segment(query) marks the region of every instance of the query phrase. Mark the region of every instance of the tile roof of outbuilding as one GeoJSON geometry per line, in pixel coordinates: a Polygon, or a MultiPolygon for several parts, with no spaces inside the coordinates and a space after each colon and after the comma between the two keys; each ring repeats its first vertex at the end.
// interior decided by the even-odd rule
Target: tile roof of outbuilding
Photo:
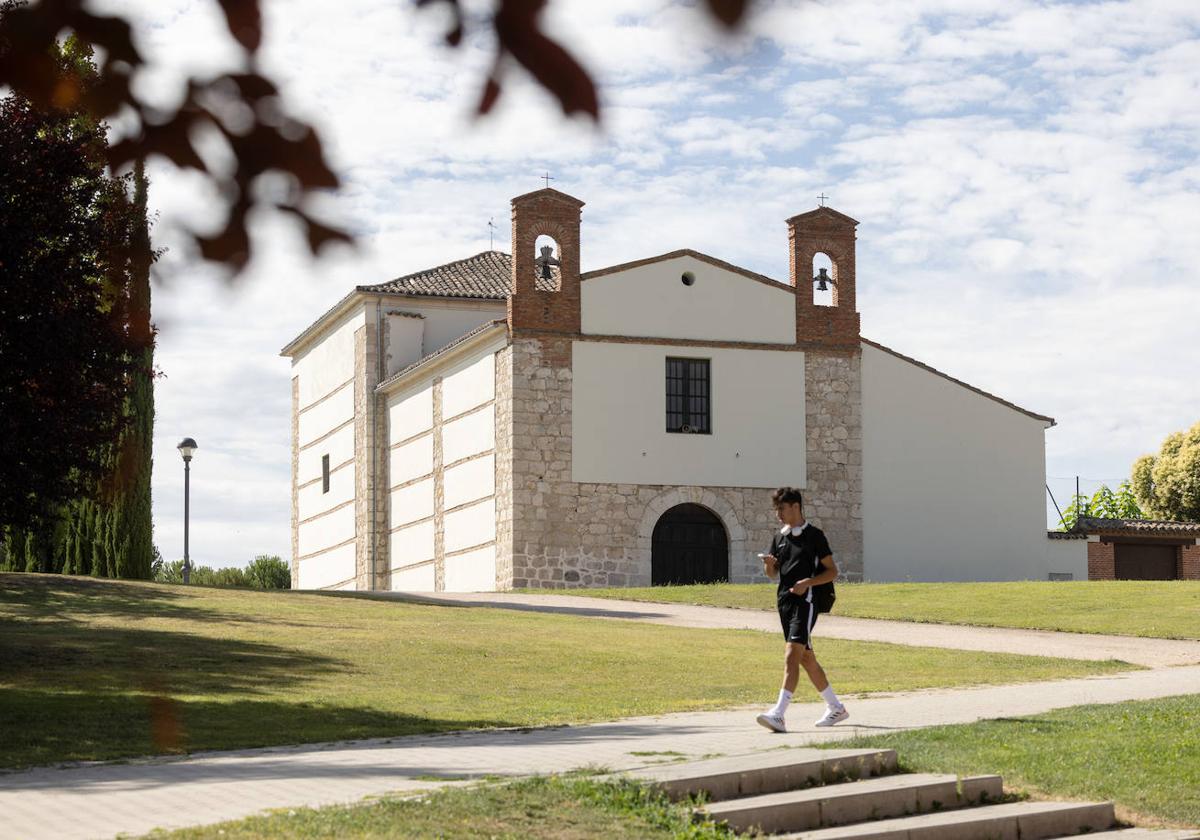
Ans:
{"type": "MultiPolygon", "coordinates": [[[[356,290],[368,293],[384,293],[406,295],[499,300],[505,299],[511,292],[512,280],[512,256],[498,251],[486,251],[473,256],[399,277],[380,284],[358,286],[356,290]]],[[[539,276],[536,282],[536,288],[548,291],[556,290],[557,278],[544,279],[539,276]]],[[[551,272],[558,274],[555,267],[551,272]]]]}
{"type": "Polygon", "coordinates": [[[1200,537],[1200,522],[1189,522],[1137,519],[1081,518],[1074,527],[1076,531],[1086,533],[1113,533],[1171,536],[1177,535],[1182,536],[1200,537]]]}

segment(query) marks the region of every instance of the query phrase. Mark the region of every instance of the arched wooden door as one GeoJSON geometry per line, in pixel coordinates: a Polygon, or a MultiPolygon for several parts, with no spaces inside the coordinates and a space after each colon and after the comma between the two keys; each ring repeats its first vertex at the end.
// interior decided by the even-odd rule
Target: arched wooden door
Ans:
{"type": "Polygon", "coordinates": [[[693,504],[680,504],[666,511],[656,523],[652,536],[652,585],[724,582],[729,580],[728,536],[720,519],[706,508],[693,504]]]}

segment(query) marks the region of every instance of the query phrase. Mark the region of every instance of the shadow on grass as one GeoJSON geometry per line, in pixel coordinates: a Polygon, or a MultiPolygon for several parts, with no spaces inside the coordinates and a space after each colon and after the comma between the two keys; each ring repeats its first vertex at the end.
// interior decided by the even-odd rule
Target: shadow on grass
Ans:
{"type": "MultiPolygon", "coordinates": [[[[162,743],[162,709],[149,695],[100,693],[63,694],[49,691],[5,690],[0,711],[0,767],[11,770],[63,762],[115,760],[148,756],[171,756],[188,752],[275,747],[511,726],[508,722],[491,720],[446,720],[424,716],[334,705],[247,700],[229,701],[179,701],[168,706],[176,736],[171,743],[162,743]]],[[[306,748],[307,757],[298,761],[293,750],[247,757],[212,756],[205,760],[170,764],[174,769],[164,774],[161,763],[147,765],[47,768],[28,774],[0,774],[0,790],[96,784],[120,779],[125,784],[156,786],[166,781],[229,780],[325,776],[343,778],[384,774],[402,776],[446,772],[446,767],[404,767],[389,761],[350,763],[320,760],[321,749],[306,748]]]]}
{"type": "Polygon", "coordinates": [[[606,618],[644,620],[670,618],[673,613],[623,610],[601,606],[579,606],[521,603],[499,598],[489,598],[487,593],[478,593],[471,602],[450,598],[440,598],[435,594],[420,594],[400,592],[348,592],[321,591],[306,593],[324,597],[393,602],[433,606],[469,609],[501,609],[515,611],[606,618]]]}
{"type": "MultiPolygon", "coordinates": [[[[158,693],[241,694],[286,688],[347,667],[342,660],[266,643],[182,632],[140,629],[136,626],[91,626],[69,623],[2,620],[0,624],[0,681],[14,688],[109,692],[150,691],[158,693]]],[[[8,706],[7,691],[0,693],[0,710],[8,706]]]]}
{"type": "Polygon", "coordinates": [[[44,574],[0,573],[0,615],[27,620],[67,623],[83,618],[110,617],[135,619],[148,618],[172,618],[193,621],[221,622],[244,619],[244,615],[227,613],[198,605],[188,590],[143,582],[115,581],[79,576],[44,574]]]}

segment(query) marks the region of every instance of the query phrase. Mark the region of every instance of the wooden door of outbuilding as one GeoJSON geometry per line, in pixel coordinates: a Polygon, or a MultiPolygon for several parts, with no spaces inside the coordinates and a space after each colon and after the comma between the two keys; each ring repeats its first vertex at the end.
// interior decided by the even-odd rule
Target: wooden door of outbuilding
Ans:
{"type": "Polygon", "coordinates": [[[1115,543],[1115,579],[1132,580],[1173,580],[1178,578],[1178,546],[1148,543],[1115,543]]]}

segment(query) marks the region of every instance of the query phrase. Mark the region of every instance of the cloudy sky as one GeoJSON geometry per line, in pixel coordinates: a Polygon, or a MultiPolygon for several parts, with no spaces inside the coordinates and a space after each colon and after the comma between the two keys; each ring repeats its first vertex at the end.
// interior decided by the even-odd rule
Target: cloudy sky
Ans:
{"type": "MultiPolygon", "coordinates": [[[[160,335],[154,486],[155,540],[169,560],[182,554],[182,465],[173,446],[186,434],[200,442],[193,468],[192,556],[197,564],[242,565],[258,553],[290,553],[290,366],[277,350],[357,283],[372,283],[485,250],[494,217],[497,249],[508,250],[508,199],[541,186],[540,172],[585,202],[582,261],[585,270],[687,246],[785,281],[788,267],[784,218],[814,207],[823,191],[833,207],[859,220],[858,283],[864,335],[1059,422],[1046,436],[1048,477],[1061,502],[1079,474],[1086,489],[1125,478],[1133,459],[1200,418],[1200,234],[1200,5],[1193,1],[1063,2],[1008,0],[845,0],[761,3],[744,34],[724,39],[694,7],[664,0],[552,0],[545,27],[568,43],[602,86],[603,124],[565,120],[549,97],[513,70],[495,115],[476,121],[471,115],[494,45],[479,31],[455,52],[440,45],[445,17],[398,0],[267,0],[264,65],[282,84],[294,109],[317,124],[346,186],[327,210],[359,234],[360,246],[312,262],[292,225],[269,217],[254,221],[261,256],[233,286],[190,260],[175,238],[180,225],[213,229],[222,221],[206,185],[160,164],[151,169],[157,243],[168,247],[153,305],[160,335]]],[[[170,102],[185,72],[216,72],[239,67],[213,0],[104,0],[93,7],[131,11],[140,20],[140,45],[160,66],[137,81],[141,90],[170,102]]],[[[481,0],[465,6],[483,16],[491,5],[481,0]]]]}

